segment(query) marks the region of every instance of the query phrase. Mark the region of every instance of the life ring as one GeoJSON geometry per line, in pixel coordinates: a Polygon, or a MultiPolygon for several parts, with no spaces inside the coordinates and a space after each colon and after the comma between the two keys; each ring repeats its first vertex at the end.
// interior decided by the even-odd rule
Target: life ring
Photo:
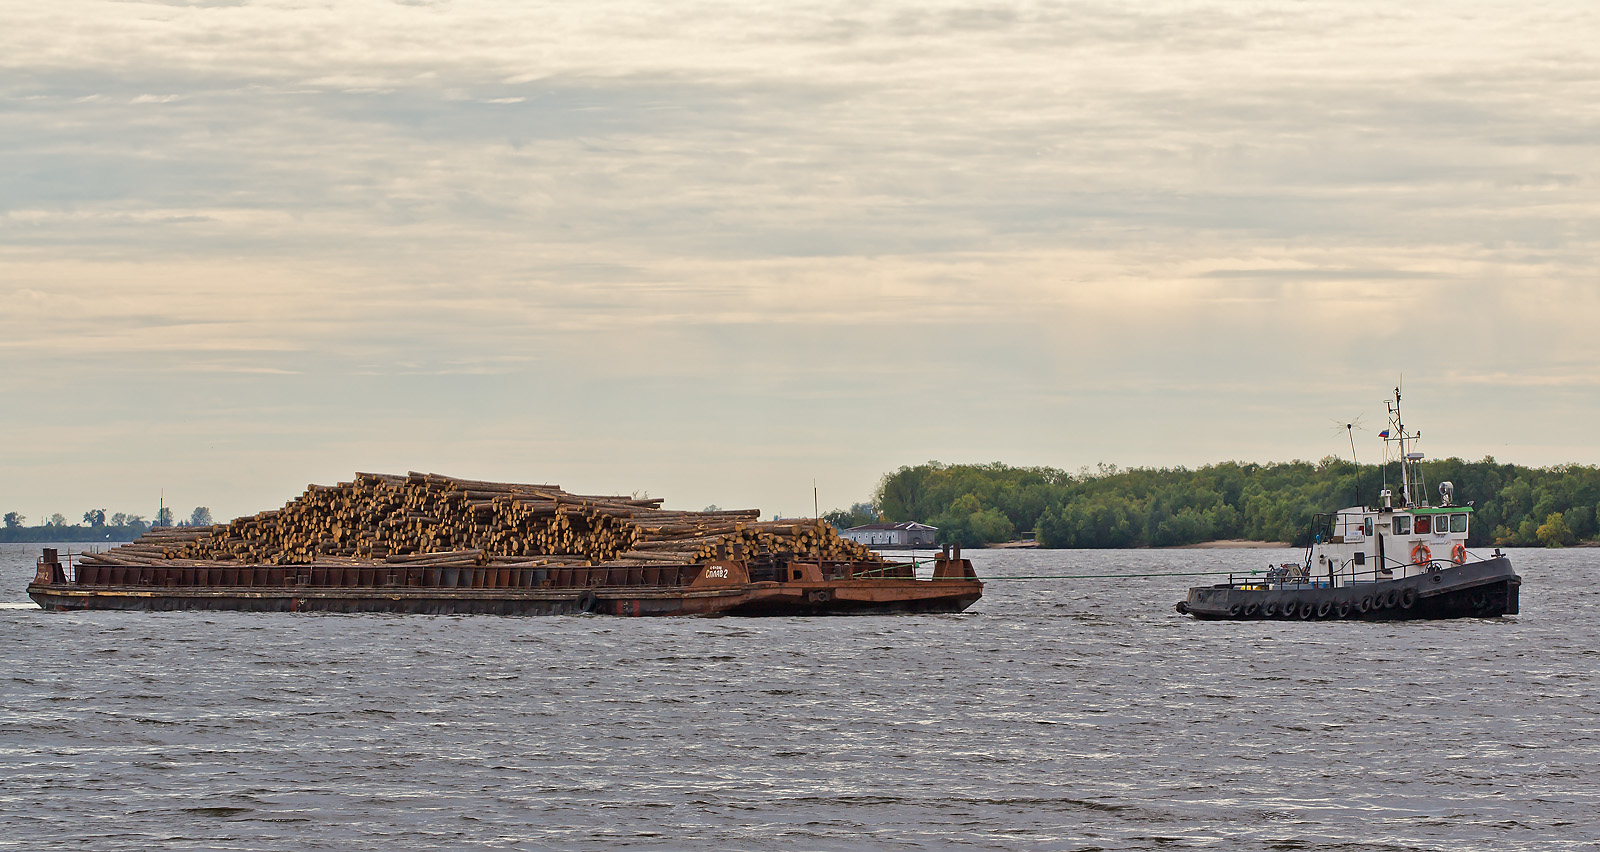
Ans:
{"type": "Polygon", "coordinates": [[[1399,600],[1399,605],[1401,609],[1410,609],[1416,601],[1417,597],[1416,591],[1412,588],[1406,588],[1401,593],[1399,600]]]}
{"type": "Polygon", "coordinates": [[[577,597],[577,604],[580,612],[587,613],[593,613],[598,609],[599,603],[598,597],[594,591],[586,589],[577,597]]]}
{"type": "Polygon", "coordinates": [[[1451,554],[1452,562],[1458,565],[1464,564],[1466,557],[1466,550],[1463,543],[1458,542],[1452,547],[1451,554]]]}
{"type": "Polygon", "coordinates": [[[1426,564],[1432,561],[1431,550],[1428,545],[1422,542],[1418,542],[1413,548],[1411,552],[1411,564],[1418,565],[1426,564]]]}

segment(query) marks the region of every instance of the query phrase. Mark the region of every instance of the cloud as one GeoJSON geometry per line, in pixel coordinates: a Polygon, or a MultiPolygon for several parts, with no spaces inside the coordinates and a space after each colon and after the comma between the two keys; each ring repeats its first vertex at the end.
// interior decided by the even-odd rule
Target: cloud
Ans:
{"type": "MultiPolygon", "coordinates": [[[[1437,377],[1451,401],[1514,384],[1586,394],[1583,364],[1595,358],[1596,144],[1594,10],[1578,2],[1519,7],[1310,2],[1216,8],[1185,3],[680,4],[338,3],[122,3],[64,0],[13,10],[1,35],[0,346],[12,368],[0,384],[13,395],[73,387],[118,406],[128,436],[180,422],[200,457],[164,456],[174,470],[254,465],[228,431],[340,468],[366,442],[478,470],[572,458],[565,479],[602,464],[683,482],[687,503],[767,502],[748,458],[785,459],[758,469],[771,480],[809,480],[808,463],[829,469],[860,497],[882,470],[936,456],[1052,463],[1199,463],[1224,457],[1297,455],[1295,409],[1383,389],[1397,374],[1437,377]],[[1243,410],[1267,418],[1278,444],[1238,446],[1243,410]],[[505,452],[535,429],[538,452],[505,452]],[[400,436],[372,437],[374,418],[400,436]],[[730,473],[718,453],[747,460],[730,473]]],[[[82,475],[127,453],[74,453],[16,412],[6,427],[82,475]]],[[[1521,399],[1528,420],[1558,423],[1546,453],[1588,441],[1547,398],[1521,399]]],[[[237,492],[238,512],[258,508],[265,494],[237,492]]]]}
{"type": "Polygon", "coordinates": [[[1442,278],[1441,273],[1391,269],[1326,269],[1288,267],[1282,268],[1230,269],[1211,270],[1202,274],[1204,278],[1347,281],[1398,280],[1426,280],[1442,278]]]}

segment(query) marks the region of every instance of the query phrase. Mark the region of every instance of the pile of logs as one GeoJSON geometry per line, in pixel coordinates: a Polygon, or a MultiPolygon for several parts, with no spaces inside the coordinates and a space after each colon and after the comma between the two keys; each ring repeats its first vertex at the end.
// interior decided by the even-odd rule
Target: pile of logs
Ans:
{"type": "Polygon", "coordinates": [[[790,520],[759,522],[751,517],[740,520],[656,528],[648,519],[637,521],[643,534],[640,541],[624,558],[689,563],[694,563],[717,558],[744,558],[766,553],[792,553],[808,558],[827,560],[878,561],[879,557],[866,546],[839,537],[830,524],[820,520],[790,520]]]}
{"type": "Polygon", "coordinates": [[[313,485],[283,508],[209,527],[156,527],[135,542],[81,558],[85,563],[115,565],[213,563],[280,565],[375,563],[419,565],[613,565],[692,564],[719,557],[750,558],[769,553],[828,560],[881,561],[870,549],[839,537],[830,525],[820,520],[759,522],[759,510],[691,512],[662,510],[662,499],[568,494],[557,485],[484,482],[413,472],[407,475],[358,473],[353,481],[330,486],[313,485]]]}

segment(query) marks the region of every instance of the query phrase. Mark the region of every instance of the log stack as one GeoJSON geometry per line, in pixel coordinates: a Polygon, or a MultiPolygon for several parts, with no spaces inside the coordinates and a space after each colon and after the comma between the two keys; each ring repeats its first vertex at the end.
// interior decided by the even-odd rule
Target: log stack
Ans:
{"type": "Polygon", "coordinates": [[[293,565],[369,563],[440,565],[621,565],[692,564],[719,557],[745,558],[770,553],[825,560],[882,561],[869,548],[841,538],[824,520],[759,522],[759,510],[693,512],[661,510],[662,499],[572,494],[555,485],[487,482],[413,472],[406,475],[358,473],[352,481],[330,486],[309,485],[305,493],[281,508],[209,527],[154,528],[137,541],[99,554],[84,554],[84,562],[113,565],[223,563],[261,565],[293,565]]]}
{"type": "Polygon", "coordinates": [[[729,523],[707,523],[696,526],[684,524],[661,527],[650,526],[648,519],[639,523],[644,534],[633,550],[623,555],[624,560],[661,561],[696,563],[715,558],[743,558],[769,553],[777,554],[786,553],[809,559],[857,561],[879,561],[877,554],[865,546],[839,537],[830,524],[818,519],[760,522],[752,517],[729,523]]]}

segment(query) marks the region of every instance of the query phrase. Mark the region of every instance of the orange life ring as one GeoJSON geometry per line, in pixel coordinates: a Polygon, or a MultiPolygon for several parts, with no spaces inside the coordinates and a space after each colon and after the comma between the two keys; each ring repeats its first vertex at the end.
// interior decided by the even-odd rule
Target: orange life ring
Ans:
{"type": "Polygon", "coordinates": [[[1453,562],[1458,565],[1464,564],[1466,557],[1466,550],[1463,543],[1457,542],[1453,547],[1451,551],[1451,557],[1453,562]]]}
{"type": "Polygon", "coordinates": [[[1430,548],[1424,543],[1418,542],[1413,548],[1411,552],[1411,562],[1415,565],[1420,565],[1428,563],[1432,561],[1430,548]]]}

